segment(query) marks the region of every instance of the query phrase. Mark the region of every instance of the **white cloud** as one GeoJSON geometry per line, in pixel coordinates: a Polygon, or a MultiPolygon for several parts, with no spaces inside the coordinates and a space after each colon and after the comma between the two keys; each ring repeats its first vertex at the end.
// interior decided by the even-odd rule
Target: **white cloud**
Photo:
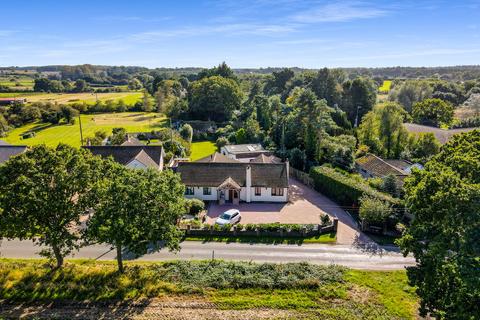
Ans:
{"type": "Polygon", "coordinates": [[[353,1],[347,2],[335,2],[331,3],[305,11],[299,13],[290,17],[295,21],[305,23],[337,22],[342,22],[360,19],[366,19],[384,16],[389,12],[387,10],[375,7],[363,2],[353,1]]]}

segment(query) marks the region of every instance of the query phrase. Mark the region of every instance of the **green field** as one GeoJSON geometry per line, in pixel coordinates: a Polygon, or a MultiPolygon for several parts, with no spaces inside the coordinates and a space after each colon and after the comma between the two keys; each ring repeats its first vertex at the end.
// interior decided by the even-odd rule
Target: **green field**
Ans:
{"type": "Polygon", "coordinates": [[[26,90],[33,89],[34,83],[34,79],[30,77],[22,76],[2,76],[4,77],[0,77],[0,86],[6,86],[12,88],[16,88],[19,90],[26,90]]]}
{"type": "Polygon", "coordinates": [[[278,264],[260,264],[245,262],[230,262],[218,260],[201,261],[125,262],[126,270],[124,274],[118,274],[114,261],[69,260],[63,269],[52,271],[45,260],[28,260],[0,259],[0,298],[12,304],[33,302],[38,304],[65,301],[82,303],[88,301],[90,308],[98,304],[115,307],[115,302],[123,301],[133,307],[133,303],[153,301],[161,302],[176,301],[209,304],[210,308],[222,310],[228,314],[234,310],[270,310],[278,312],[277,319],[417,319],[418,300],[413,288],[408,285],[405,271],[380,272],[351,270],[336,266],[317,266],[304,263],[278,264]],[[291,312],[289,317],[284,317],[286,310],[291,312]]]}
{"type": "MultiPolygon", "coordinates": [[[[162,115],[155,113],[126,112],[124,113],[115,113],[88,115],[81,115],[83,132],[84,139],[93,136],[96,131],[103,130],[110,134],[112,129],[116,127],[123,127],[129,132],[148,132],[154,129],[160,128],[166,125],[166,118],[162,115]]],[[[81,145],[79,120],[77,118],[74,125],[61,124],[59,125],[52,125],[38,122],[26,125],[12,130],[4,140],[12,144],[19,144],[34,145],[43,143],[49,146],[55,146],[60,142],[72,145],[78,147],[81,145]],[[37,136],[22,140],[21,135],[29,131],[35,131],[37,136]]]]}
{"type": "Polygon", "coordinates": [[[191,153],[190,157],[191,161],[195,161],[202,158],[206,157],[216,152],[217,148],[214,142],[208,141],[203,141],[201,142],[193,142],[191,148],[191,153]]]}
{"type": "Polygon", "coordinates": [[[382,86],[378,88],[379,92],[383,93],[387,93],[389,92],[391,88],[392,82],[391,80],[384,80],[382,86]]]}
{"type": "Polygon", "coordinates": [[[125,92],[93,93],[46,93],[32,92],[30,93],[0,93],[0,97],[5,98],[27,98],[27,103],[38,102],[49,102],[63,104],[81,103],[84,102],[88,104],[94,104],[97,99],[104,102],[108,100],[112,100],[117,101],[121,99],[128,105],[132,105],[141,100],[143,95],[141,92],[125,92]]]}

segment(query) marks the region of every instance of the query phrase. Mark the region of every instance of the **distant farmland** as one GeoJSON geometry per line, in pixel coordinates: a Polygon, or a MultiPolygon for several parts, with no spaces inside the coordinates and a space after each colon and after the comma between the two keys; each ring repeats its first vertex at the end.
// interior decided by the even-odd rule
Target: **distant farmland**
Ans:
{"type": "MultiPolygon", "coordinates": [[[[109,135],[114,127],[123,127],[129,132],[148,132],[165,126],[166,122],[166,118],[162,115],[157,113],[127,112],[123,113],[114,113],[90,115],[81,115],[83,132],[83,138],[93,137],[96,131],[106,131],[109,135]]],[[[60,142],[79,147],[81,143],[79,122],[77,117],[75,124],[71,125],[64,124],[58,125],[52,125],[39,122],[25,125],[10,131],[7,137],[2,139],[12,144],[16,144],[35,145],[44,143],[49,146],[55,146],[60,142]],[[33,130],[36,134],[33,138],[21,139],[22,134],[33,130]]]]}
{"type": "Polygon", "coordinates": [[[94,104],[97,99],[104,102],[108,100],[112,100],[117,101],[121,99],[128,105],[134,104],[142,99],[142,92],[121,92],[99,93],[35,93],[31,93],[0,93],[0,97],[5,98],[27,98],[27,103],[36,102],[49,102],[63,104],[81,103],[84,102],[88,104],[94,104]]]}
{"type": "Polygon", "coordinates": [[[378,88],[379,92],[384,93],[389,93],[390,89],[391,89],[392,81],[390,80],[384,80],[382,86],[378,88]]]}

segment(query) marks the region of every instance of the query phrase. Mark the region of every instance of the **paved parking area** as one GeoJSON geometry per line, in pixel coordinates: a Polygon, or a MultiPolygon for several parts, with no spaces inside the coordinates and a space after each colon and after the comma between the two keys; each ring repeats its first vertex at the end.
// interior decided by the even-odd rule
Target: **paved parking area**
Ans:
{"type": "Polygon", "coordinates": [[[316,224],[320,223],[321,216],[327,214],[332,218],[338,218],[337,243],[342,244],[358,245],[373,242],[365,234],[361,232],[353,218],[339,206],[327,197],[308,187],[295,179],[290,178],[289,203],[242,203],[238,206],[234,206],[230,204],[220,205],[216,203],[212,203],[209,208],[207,215],[206,223],[213,224],[218,216],[225,211],[231,208],[235,208],[239,209],[242,215],[241,224],[256,223],[275,223],[316,224]]]}
{"type": "Polygon", "coordinates": [[[209,208],[206,222],[212,224],[220,214],[229,209],[235,208],[240,210],[242,217],[241,224],[256,223],[281,223],[318,224],[322,215],[326,214],[324,210],[318,205],[319,199],[321,202],[323,196],[308,188],[302,184],[295,180],[291,179],[289,194],[289,203],[241,203],[237,206],[230,204],[220,205],[217,203],[212,203],[209,208]]]}

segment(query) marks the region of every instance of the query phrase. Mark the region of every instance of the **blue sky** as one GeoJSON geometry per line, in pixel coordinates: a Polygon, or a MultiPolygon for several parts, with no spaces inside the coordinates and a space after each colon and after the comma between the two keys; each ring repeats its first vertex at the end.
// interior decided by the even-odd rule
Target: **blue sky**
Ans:
{"type": "Polygon", "coordinates": [[[326,67],[381,66],[430,66],[480,64],[480,0],[456,1],[355,1],[263,0],[147,1],[143,0],[129,1],[86,0],[78,1],[25,0],[21,1],[1,1],[0,6],[0,66],[17,66],[63,64],[76,64],[135,65],[151,67],[210,67],[224,61],[233,67],[273,67],[294,66],[312,68],[326,67]]]}

